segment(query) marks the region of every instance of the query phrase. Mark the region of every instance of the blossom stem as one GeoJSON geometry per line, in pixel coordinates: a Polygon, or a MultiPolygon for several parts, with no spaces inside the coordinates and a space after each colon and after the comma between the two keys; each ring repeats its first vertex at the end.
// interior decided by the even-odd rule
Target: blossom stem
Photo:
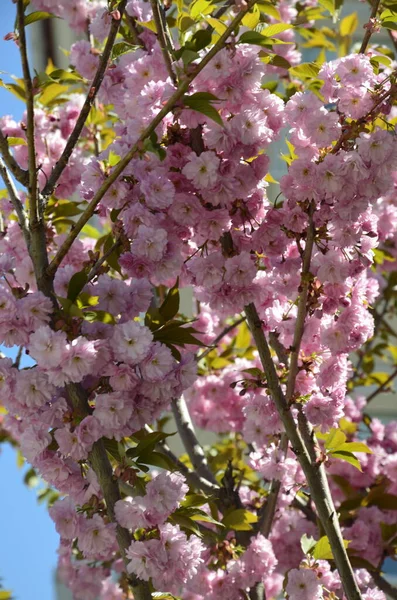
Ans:
{"type": "Polygon", "coordinates": [[[200,354],[196,356],[196,361],[198,362],[204,358],[216,348],[222,339],[238,326],[245,321],[245,316],[244,316],[225,328],[213,341],[209,347],[200,354]]]}
{"type": "Polygon", "coordinates": [[[152,0],[150,1],[152,9],[154,22],[155,24],[158,41],[160,46],[167,71],[173,83],[177,86],[177,78],[172,65],[172,59],[169,50],[169,44],[167,44],[167,34],[162,22],[161,13],[162,9],[159,4],[159,0],[152,0]]]}
{"type": "Polygon", "coordinates": [[[17,189],[13,181],[10,176],[5,164],[2,158],[0,158],[0,174],[2,178],[8,192],[10,199],[18,218],[19,223],[23,233],[28,248],[30,244],[30,234],[28,224],[28,219],[22,203],[19,198],[17,189]]]}
{"type": "Polygon", "coordinates": [[[193,66],[194,68],[185,78],[163,107],[141,134],[137,141],[117,164],[98,190],[91,201],[74,226],[61,246],[50,264],[47,272],[50,277],[54,276],[56,271],[84,226],[93,215],[99,203],[108,190],[123,172],[126,167],[135,156],[138,150],[142,148],[143,142],[148,139],[165,117],[170,113],[177,103],[187,91],[191,83],[195,78],[218,53],[224,46],[230,35],[241,21],[245,15],[254,5],[257,0],[249,0],[243,10],[238,13],[215,44],[198,65],[193,66]]]}
{"type": "Polygon", "coordinates": [[[379,7],[380,1],[381,0],[374,0],[373,5],[372,3],[372,8],[368,25],[369,25],[366,29],[366,30],[359,52],[360,54],[364,54],[366,50],[373,32],[373,31],[370,25],[371,25],[371,19],[375,19],[377,15],[379,7]]]}
{"type": "Polygon", "coordinates": [[[216,485],[217,481],[209,468],[204,451],[198,440],[185,399],[181,396],[180,398],[172,400],[172,410],[179,434],[195,470],[198,475],[216,485]]]}
{"type": "Polygon", "coordinates": [[[28,171],[23,170],[18,164],[13,155],[11,154],[7,139],[0,129],[0,152],[6,165],[8,169],[19,183],[24,186],[27,186],[29,182],[29,175],[28,171]]]}
{"type": "MultiPolygon", "coordinates": [[[[323,464],[319,462],[313,462],[309,451],[291,413],[289,404],[281,388],[266,338],[263,331],[262,324],[254,304],[250,303],[245,308],[247,319],[257,346],[258,351],[266,376],[268,386],[293,449],[300,463],[308,483],[322,525],[329,540],[337,568],[342,580],[347,600],[362,600],[362,596],[355,580],[353,571],[344,545],[336,510],[332,498],[323,464]]],[[[315,436],[305,442],[315,447],[315,436]]]]}
{"type": "Polygon", "coordinates": [[[43,197],[49,197],[53,192],[58,181],[67,165],[71,155],[75,147],[78,142],[82,131],[95,100],[104,78],[105,74],[114,44],[121,22],[127,0],[122,0],[118,6],[118,10],[120,18],[116,20],[113,16],[111,27],[105,47],[96,73],[90,87],[84,103],[74,128],[59,159],[53,168],[46,184],[42,191],[43,197]]]}

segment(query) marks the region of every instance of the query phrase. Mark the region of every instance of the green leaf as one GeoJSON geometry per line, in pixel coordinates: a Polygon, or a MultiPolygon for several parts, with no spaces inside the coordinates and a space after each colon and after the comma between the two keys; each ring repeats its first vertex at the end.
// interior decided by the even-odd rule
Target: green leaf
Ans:
{"type": "Polygon", "coordinates": [[[257,26],[260,20],[260,11],[258,7],[255,4],[252,11],[248,11],[242,20],[242,24],[246,27],[253,29],[257,26]]]}
{"type": "Polygon", "coordinates": [[[12,598],[12,594],[11,591],[5,590],[0,590],[0,600],[9,600],[12,598]]]}
{"type": "Polygon", "coordinates": [[[397,30],[397,22],[392,21],[388,20],[389,21],[382,21],[382,27],[392,30],[397,30]]]}
{"type": "Polygon", "coordinates": [[[292,28],[293,28],[293,25],[286,23],[276,23],[262,29],[261,30],[261,35],[268,37],[272,37],[292,28]]]}
{"type": "Polygon", "coordinates": [[[121,450],[122,446],[114,439],[103,438],[104,445],[107,452],[115,459],[119,462],[121,462],[122,458],[123,453],[124,454],[123,450],[121,450]]]}
{"type": "Polygon", "coordinates": [[[305,555],[310,554],[316,544],[316,541],[313,537],[309,537],[305,534],[303,534],[300,541],[302,550],[305,555]]]}
{"type": "Polygon", "coordinates": [[[211,44],[212,36],[209,30],[204,29],[199,31],[195,32],[191,39],[187,43],[186,41],[185,47],[192,51],[196,53],[203,49],[211,44]]]}
{"type": "Polygon", "coordinates": [[[57,299],[59,303],[62,307],[66,314],[67,314],[71,316],[80,318],[84,318],[84,314],[82,310],[71,301],[70,299],[57,296],[57,299]]]}
{"type": "Polygon", "coordinates": [[[346,442],[346,436],[343,432],[336,428],[332,428],[328,434],[324,434],[318,433],[317,436],[320,439],[324,440],[325,444],[325,448],[328,450],[333,450],[338,448],[342,444],[346,442]]]}
{"type": "Polygon", "coordinates": [[[82,271],[75,273],[72,277],[69,282],[68,288],[67,297],[71,302],[75,301],[86,284],[88,280],[88,274],[86,269],[83,269],[82,271]]]}
{"type": "MultiPolygon", "coordinates": [[[[313,558],[317,560],[329,560],[334,558],[330,544],[327,536],[323,536],[319,540],[314,547],[312,554],[313,558]]],[[[344,547],[347,548],[349,544],[349,541],[343,540],[344,547]]]]}
{"type": "Polygon", "coordinates": [[[246,350],[251,344],[251,334],[249,329],[245,321],[239,326],[239,327],[235,343],[235,347],[239,349],[243,349],[246,350]]]}
{"type": "Polygon", "coordinates": [[[142,454],[153,450],[158,443],[175,434],[169,434],[162,432],[151,432],[146,435],[139,441],[136,447],[128,449],[126,453],[128,457],[138,457],[142,454]]]}
{"type": "Polygon", "coordinates": [[[97,229],[91,225],[90,224],[86,224],[83,228],[81,232],[87,236],[88,237],[99,240],[98,239],[104,234],[97,229]]]}
{"type": "Polygon", "coordinates": [[[360,471],[362,471],[361,466],[359,461],[355,456],[355,455],[349,452],[336,450],[330,453],[332,457],[337,458],[341,460],[343,460],[349,463],[360,471]]]}
{"type": "Polygon", "coordinates": [[[167,519],[172,523],[179,525],[181,528],[194,533],[197,537],[201,538],[204,536],[200,530],[199,526],[192,518],[181,513],[176,511],[167,519]]]}
{"type": "Polygon", "coordinates": [[[205,0],[195,0],[192,4],[190,10],[190,14],[191,18],[195,20],[199,19],[201,15],[205,15],[210,14],[214,10],[214,6],[211,1],[205,0]]]}
{"type": "Polygon", "coordinates": [[[211,94],[203,92],[199,92],[192,95],[183,97],[183,101],[185,106],[191,109],[201,113],[205,115],[216,122],[223,127],[223,122],[217,110],[212,106],[211,102],[218,100],[216,97],[211,94]],[[213,97],[210,99],[207,97],[209,96],[213,97]]]}
{"type": "Polygon", "coordinates": [[[341,36],[352,36],[357,28],[359,20],[356,12],[355,12],[343,18],[341,21],[339,29],[341,36]]]}
{"type": "Polygon", "coordinates": [[[171,320],[176,316],[179,311],[180,302],[179,285],[179,276],[174,286],[169,290],[162,304],[159,309],[159,313],[163,318],[166,323],[171,320]]]}
{"type": "Polygon", "coordinates": [[[7,137],[7,141],[9,146],[18,146],[22,145],[26,146],[27,144],[26,140],[22,138],[18,137],[7,137]]]}
{"type": "Polygon", "coordinates": [[[289,70],[292,75],[298,77],[299,79],[316,78],[320,69],[320,67],[314,63],[303,63],[297,66],[293,67],[292,66],[289,70]]]}
{"type": "Polygon", "coordinates": [[[117,43],[113,46],[111,56],[111,60],[114,60],[127,53],[136,51],[136,50],[140,47],[129,43],[125,41],[117,43]]]}
{"type": "Polygon", "coordinates": [[[141,463],[145,465],[155,466],[166,470],[173,471],[175,470],[175,466],[171,459],[167,456],[159,452],[149,450],[140,454],[138,461],[136,461],[138,465],[141,463]]]}
{"type": "Polygon", "coordinates": [[[191,494],[187,494],[184,501],[182,502],[182,506],[187,508],[188,507],[198,507],[203,505],[207,503],[209,499],[207,496],[200,494],[193,493],[191,494]]]}
{"type": "Polygon", "coordinates": [[[267,37],[256,31],[247,31],[242,34],[239,38],[237,43],[246,44],[250,44],[262,46],[272,46],[273,44],[267,37]]]}
{"type": "Polygon", "coordinates": [[[50,18],[58,18],[53,14],[48,12],[42,11],[35,11],[25,16],[24,22],[25,26],[38,21],[50,18]]]}
{"type": "Polygon", "coordinates": [[[365,444],[361,442],[347,442],[338,446],[338,451],[344,451],[364,453],[371,454],[373,453],[371,449],[365,444]]]}
{"type": "Polygon", "coordinates": [[[101,310],[96,310],[90,309],[88,310],[84,310],[83,315],[84,319],[89,322],[100,322],[104,323],[115,324],[115,319],[113,315],[105,311],[101,310]]]}
{"type": "Polygon", "coordinates": [[[247,510],[243,509],[236,509],[226,514],[222,521],[223,525],[229,529],[232,529],[236,531],[248,531],[252,530],[252,524],[258,522],[258,517],[253,513],[247,510]]]}
{"type": "Polygon", "coordinates": [[[218,19],[211,17],[206,17],[206,20],[213,29],[220,35],[221,35],[225,32],[227,28],[225,24],[221,21],[218,19]]]}

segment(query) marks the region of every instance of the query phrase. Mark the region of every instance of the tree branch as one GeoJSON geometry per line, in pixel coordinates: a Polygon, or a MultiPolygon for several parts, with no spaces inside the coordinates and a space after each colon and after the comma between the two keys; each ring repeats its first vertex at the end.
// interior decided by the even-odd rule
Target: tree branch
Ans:
{"type": "Polygon", "coordinates": [[[209,468],[203,449],[198,440],[195,431],[186,402],[182,396],[177,399],[173,399],[171,405],[174,418],[177,426],[178,432],[194,468],[199,476],[209,481],[213,484],[217,485],[217,481],[209,468]]]}
{"type": "Polygon", "coordinates": [[[315,230],[313,221],[314,205],[315,204],[311,203],[308,215],[309,219],[309,223],[307,228],[307,232],[305,248],[303,256],[299,299],[297,315],[295,326],[293,342],[290,356],[289,369],[286,392],[286,396],[287,402],[291,402],[294,394],[296,377],[298,373],[298,362],[301,342],[304,331],[305,322],[307,310],[307,304],[308,292],[310,284],[310,266],[315,234],[315,230]]]}
{"type": "MultiPolygon", "coordinates": [[[[165,441],[160,441],[157,446],[175,465],[178,470],[186,479],[189,485],[195,488],[200,489],[205,493],[210,495],[219,492],[219,485],[216,485],[204,478],[200,477],[200,475],[194,471],[192,471],[183,463],[179,460],[166,443],[165,441]]],[[[153,431],[150,426],[146,425],[145,430],[152,434],[153,431]]]]}
{"type": "Polygon", "coordinates": [[[229,333],[239,325],[245,321],[245,316],[244,316],[225,328],[213,341],[211,344],[212,345],[195,357],[197,362],[198,362],[207,356],[211,352],[215,349],[221,340],[229,333]]]}
{"type": "Polygon", "coordinates": [[[112,23],[108,37],[97,71],[91,84],[83,106],[81,110],[75,126],[59,159],[53,169],[42,192],[43,197],[48,197],[52,194],[59,179],[67,165],[71,155],[78,141],[91,109],[103,81],[114,44],[121,22],[127,0],[122,0],[118,6],[118,10],[120,14],[120,19],[116,20],[112,15],[112,23]]]}
{"type": "Polygon", "coordinates": [[[386,389],[387,387],[397,375],[397,367],[391,374],[386,381],[377,388],[374,392],[370,394],[366,400],[367,404],[371,402],[376,396],[384,391],[388,391],[386,389]]]}
{"type": "Polygon", "coordinates": [[[30,234],[28,224],[28,219],[21,201],[20,201],[18,193],[14,183],[10,177],[6,167],[2,159],[0,157],[0,174],[8,192],[10,200],[13,206],[18,218],[19,223],[23,233],[27,247],[31,246],[30,245],[30,234]]]}
{"type": "MultiPolygon", "coordinates": [[[[251,303],[245,307],[246,316],[258,349],[259,354],[266,376],[268,386],[289,439],[306,477],[321,523],[328,538],[343,585],[348,600],[362,600],[361,594],[354,577],[353,571],[345,549],[337,515],[333,502],[323,464],[319,463],[313,463],[309,452],[291,413],[290,407],[282,391],[271,355],[255,305],[251,303]]],[[[314,446],[316,440],[312,439],[310,443],[314,446]]]]}
{"type": "Polygon", "coordinates": [[[17,7],[17,15],[19,38],[19,44],[23,76],[25,88],[27,116],[26,132],[28,151],[29,195],[30,193],[29,206],[29,216],[30,228],[33,229],[39,224],[38,190],[37,171],[35,141],[34,108],[33,86],[30,71],[27,53],[27,45],[25,29],[25,5],[24,0],[18,0],[17,7]]]}
{"type": "MultiPolygon", "coordinates": [[[[112,522],[116,522],[114,508],[117,501],[121,499],[119,487],[117,482],[114,478],[113,471],[102,439],[95,442],[89,455],[88,459],[93,469],[97,476],[106,504],[107,512],[109,517],[112,522]]],[[[90,412],[87,401],[86,391],[78,384],[68,384],[66,387],[74,409],[82,417],[88,416],[90,412]]],[[[135,600],[151,600],[151,595],[148,584],[135,577],[130,575],[129,578],[135,600]]],[[[125,565],[129,564],[126,555],[126,551],[130,545],[131,541],[131,537],[128,530],[117,524],[116,531],[116,535],[121,554],[125,565]]]]}
{"type": "Polygon", "coordinates": [[[117,239],[115,242],[103,256],[97,260],[91,269],[87,277],[87,283],[94,279],[100,270],[100,269],[109,257],[114,251],[116,249],[121,245],[121,240],[117,239]]]}
{"type": "Polygon", "coordinates": [[[222,48],[232,32],[241,21],[246,13],[250,10],[257,0],[249,0],[245,8],[237,14],[229,26],[220,37],[216,43],[201,61],[183,81],[164,106],[157,114],[152,121],[144,130],[139,137],[137,141],[127,153],[114,168],[112,172],[97,191],[90,203],[80,217],[53,259],[48,270],[48,276],[53,277],[60,264],[84,226],[93,215],[98,204],[111,186],[123,172],[126,167],[134,157],[137,151],[142,148],[142,144],[154,131],[168,113],[172,110],[188,89],[191,83],[195,78],[222,48]]]}
{"type": "Polygon", "coordinates": [[[10,149],[7,140],[0,129],[0,152],[6,165],[8,169],[19,183],[27,188],[29,181],[29,173],[21,168],[10,151],[10,149]]]}
{"type": "Polygon", "coordinates": [[[163,22],[161,16],[161,8],[159,4],[159,0],[149,0],[152,8],[153,16],[157,34],[158,41],[162,52],[167,71],[173,83],[177,86],[177,78],[172,66],[172,59],[169,50],[169,46],[167,43],[167,34],[163,26],[163,22]]]}
{"type": "Polygon", "coordinates": [[[397,589],[388,582],[383,576],[376,572],[371,571],[370,574],[378,588],[382,590],[388,597],[394,600],[397,600],[397,589]]]}
{"type": "Polygon", "coordinates": [[[366,50],[373,32],[374,32],[371,26],[371,19],[375,19],[379,8],[380,0],[374,0],[368,24],[367,25],[366,31],[359,52],[360,54],[364,54],[366,50]]]}

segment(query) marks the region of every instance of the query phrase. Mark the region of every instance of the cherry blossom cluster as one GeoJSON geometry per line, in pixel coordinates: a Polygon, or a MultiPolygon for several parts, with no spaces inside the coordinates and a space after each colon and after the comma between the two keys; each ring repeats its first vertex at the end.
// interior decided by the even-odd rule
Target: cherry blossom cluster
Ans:
{"type": "MultiPolygon", "coordinates": [[[[221,368],[210,361],[196,361],[194,343],[176,352],[159,340],[145,315],[158,309],[165,286],[192,287],[199,306],[196,317],[197,340],[210,346],[229,317],[235,317],[254,299],[266,334],[271,334],[285,353],[274,358],[283,388],[288,368],[288,350],[292,349],[302,283],[302,262],[313,234],[308,284],[307,311],[291,412],[297,423],[302,413],[321,436],[344,422],[352,441],[356,440],[366,399],[347,396],[347,384],[352,371],[349,355],[363,347],[375,331],[370,309],[383,288],[385,278],[373,268],[376,247],[387,248],[392,258],[384,268],[391,270],[397,259],[397,206],[395,198],[397,147],[395,132],[374,122],[392,112],[392,70],[386,67],[376,73],[368,55],[354,54],[325,63],[317,76],[323,85],[316,91],[297,91],[286,102],[263,86],[264,77],[288,72],[264,62],[262,47],[232,39],[192,82],[187,95],[211,99],[212,117],[180,102],[163,120],[101,200],[95,218],[104,232],[118,234],[121,250],[116,269],[91,273],[97,245],[89,235],[76,240],[55,274],[54,289],[60,304],[80,311],[65,317],[37,287],[33,265],[11,203],[2,197],[0,207],[6,226],[0,241],[0,341],[3,346],[25,348],[34,364],[22,369],[9,358],[0,358],[0,401],[8,412],[0,424],[20,445],[23,455],[60,496],[49,510],[61,539],[58,572],[79,600],[126,599],[126,575],[117,543],[117,527],[127,529],[132,541],[126,552],[126,572],[185,600],[235,600],[261,582],[269,599],[284,591],[291,600],[343,598],[342,580],[327,560],[314,560],[301,546],[302,535],[319,537],[314,508],[311,519],[290,503],[307,482],[291,446],[282,449],[283,426],[264,379],[257,353],[233,355],[233,332],[222,340],[232,348],[221,368]],[[256,512],[270,481],[281,483],[274,522],[268,537],[256,532],[243,540],[238,529],[215,543],[211,535],[217,524],[210,501],[202,504],[209,542],[173,519],[193,490],[177,472],[143,474],[120,461],[124,497],[115,504],[115,521],[107,513],[100,484],[90,462],[90,453],[103,438],[123,450],[140,441],[134,435],[157,422],[183,393],[196,426],[220,434],[230,434],[246,448],[241,460],[249,477],[239,485],[239,509],[256,512]],[[267,196],[268,148],[287,127],[290,146],[287,174],[280,180],[282,202],[271,203],[267,196]],[[84,391],[90,404],[88,414],[78,414],[70,396],[71,384],[84,391]],[[85,281],[79,293],[85,312],[70,300],[71,281],[85,269],[85,281]],[[112,580],[112,570],[120,576],[117,584],[112,580]]],[[[147,27],[139,34],[140,46],[110,61],[97,97],[108,117],[116,138],[102,151],[92,152],[96,134],[87,125],[55,190],[54,203],[90,201],[176,89],[155,34],[147,27]]],[[[368,453],[360,456],[362,472],[334,457],[325,457],[337,509],[346,500],[340,477],[360,496],[382,479],[387,493],[397,497],[397,424],[385,425],[374,419],[369,425],[368,453]]],[[[79,40],[71,48],[70,63],[83,81],[92,81],[101,59],[97,49],[108,37],[112,16],[106,1],[60,2],[33,0],[34,7],[65,18],[76,31],[90,30],[91,41],[79,40]]],[[[35,108],[35,136],[39,185],[43,189],[74,127],[84,99],[79,93],[58,106],[35,108]]],[[[352,552],[372,565],[381,565],[388,551],[381,527],[393,524],[393,511],[374,505],[358,506],[343,534],[352,552]]],[[[2,135],[17,139],[12,153],[22,169],[27,169],[26,113],[19,123],[7,116],[0,120],[2,135]]],[[[300,62],[292,28],[279,34],[272,49],[292,65],[300,62]]],[[[66,240],[55,211],[45,230],[50,260],[66,240]]],[[[355,569],[363,600],[385,600],[366,569],[355,569]]],[[[147,24],[153,16],[148,2],[133,0],[125,7],[129,19],[147,24]]],[[[292,23],[298,14],[294,1],[281,0],[277,5],[282,22],[292,23]]],[[[227,504],[217,507],[217,519],[227,518],[227,504]]],[[[183,72],[183,60],[172,62],[176,74],[183,72]]]]}

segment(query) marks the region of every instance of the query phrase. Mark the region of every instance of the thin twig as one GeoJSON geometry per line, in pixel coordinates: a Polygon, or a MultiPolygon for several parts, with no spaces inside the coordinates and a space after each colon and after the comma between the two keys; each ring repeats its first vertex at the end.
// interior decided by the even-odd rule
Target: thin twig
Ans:
{"type": "Polygon", "coordinates": [[[182,395],[180,398],[172,400],[171,406],[174,417],[181,440],[198,475],[216,485],[217,482],[207,463],[204,451],[197,438],[195,431],[186,402],[182,395]]]}
{"type": "Polygon", "coordinates": [[[168,73],[173,83],[177,86],[177,78],[172,66],[172,60],[166,39],[166,33],[161,16],[161,8],[159,5],[159,0],[150,0],[151,8],[152,6],[153,17],[156,29],[158,41],[162,52],[165,65],[168,73]]]}
{"type": "MultiPolygon", "coordinates": [[[[276,511],[278,497],[281,490],[281,481],[278,479],[272,479],[267,497],[259,516],[258,523],[258,530],[267,538],[270,534],[276,511]]],[[[284,432],[280,438],[279,449],[284,455],[288,449],[288,437],[284,432]]]]}
{"type": "Polygon", "coordinates": [[[18,192],[14,183],[10,176],[2,158],[0,158],[0,174],[6,187],[11,202],[17,215],[19,223],[23,233],[28,248],[30,244],[30,235],[27,216],[21,201],[20,201],[18,192]]]}
{"type": "Polygon", "coordinates": [[[142,150],[142,144],[154,131],[168,113],[172,110],[188,89],[191,83],[195,78],[224,46],[230,35],[241,21],[245,15],[254,5],[257,0],[249,0],[245,8],[237,14],[229,26],[220,37],[217,42],[190,74],[189,73],[161,110],[157,114],[152,121],[144,130],[139,137],[137,141],[122,159],[118,163],[114,168],[112,172],[103,183],[94,196],[90,203],[80,217],[57,252],[48,269],[48,276],[53,277],[57,269],[68,252],[70,248],[84,226],[93,215],[99,203],[108,190],[121,174],[130,162],[135,156],[138,150],[142,150]]]}
{"type": "Polygon", "coordinates": [[[391,374],[386,381],[377,388],[374,392],[370,394],[366,400],[367,404],[373,400],[376,396],[384,391],[389,391],[385,389],[387,388],[387,387],[393,380],[397,375],[397,367],[391,374]]]}
{"type": "Polygon", "coordinates": [[[371,19],[375,19],[379,8],[380,0],[374,0],[368,24],[367,25],[366,31],[359,52],[360,54],[364,54],[366,50],[369,43],[371,37],[373,33],[373,29],[371,27],[371,19]]]}
{"type": "MultiPolygon", "coordinates": [[[[216,485],[204,478],[194,471],[190,470],[185,464],[181,462],[168,446],[165,441],[160,441],[157,445],[158,449],[162,452],[172,461],[179,472],[185,477],[188,484],[195,488],[200,489],[207,494],[215,494],[219,489],[219,485],[216,485]]],[[[152,427],[145,425],[145,430],[149,433],[153,433],[152,427]]]]}
{"type": "Polygon", "coordinates": [[[116,249],[121,245],[121,240],[117,239],[115,242],[103,256],[99,259],[96,262],[91,269],[87,277],[87,283],[93,279],[95,278],[103,264],[104,264],[109,257],[114,251],[116,249]]]}
{"type": "Polygon", "coordinates": [[[19,39],[19,45],[24,83],[25,88],[27,116],[26,131],[28,150],[29,195],[30,193],[29,204],[29,218],[30,228],[34,229],[37,225],[40,219],[38,201],[38,186],[35,141],[34,104],[33,87],[27,53],[27,45],[25,29],[25,4],[24,0],[18,0],[17,7],[17,15],[19,39]]]}
{"type": "MultiPolygon", "coordinates": [[[[323,463],[313,461],[292,415],[290,407],[282,390],[280,384],[267,341],[255,305],[251,303],[245,307],[246,316],[254,338],[266,377],[268,386],[287,435],[304,473],[323,528],[329,540],[337,568],[341,578],[347,599],[352,600],[362,600],[362,596],[355,580],[354,575],[344,544],[337,514],[332,498],[323,463]]],[[[315,438],[306,442],[315,445],[315,438]]]]}
{"type": "Polygon", "coordinates": [[[375,571],[371,571],[370,573],[375,583],[388,597],[394,599],[392,600],[397,600],[397,589],[393,586],[381,575],[375,571]]]}
{"type": "Polygon", "coordinates": [[[59,179],[67,165],[70,157],[79,139],[93,104],[103,81],[114,44],[121,22],[127,0],[122,0],[118,6],[118,10],[121,19],[117,20],[112,16],[112,23],[105,47],[96,73],[90,87],[84,103],[74,128],[59,159],[55,165],[42,192],[43,197],[47,197],[52,194],[59,179]]]}
{"type": "Polygon", "coordinates": [[[314,241],[315,231],[313,220],[314,204],[311,203],[308,214],[309,222],[307,229],[306,243],[303,257],[299,298],[297,315],[292,346],[291,351],[286,393],[287,402],[291,402],[294,394],[296,377],[298,373],[298,362],[301,342],[304,331],[305,322],[307,311],[307,301],[310,282],[310,267],[314,241]]]}
{"type": "Polygon", "coordinates": [[[211,352],[216,348],[220,341],[234,329],[239,325],[245,321],[245,315],[221,331],[222,332],[216,337],[208,348],[198,355],[196,357],[196,361],[198,362],[207,356],[211,352]]]}
{"type": "Polygon", "coordinates": [[[19,183],[26,187],[29,182],[29,173],[21,168],[10,151],[10,149],[8,144],[7,137],[3,135],[2,131],[0,129],[0,152],[6,165],[8,169],[19,183]]]}

